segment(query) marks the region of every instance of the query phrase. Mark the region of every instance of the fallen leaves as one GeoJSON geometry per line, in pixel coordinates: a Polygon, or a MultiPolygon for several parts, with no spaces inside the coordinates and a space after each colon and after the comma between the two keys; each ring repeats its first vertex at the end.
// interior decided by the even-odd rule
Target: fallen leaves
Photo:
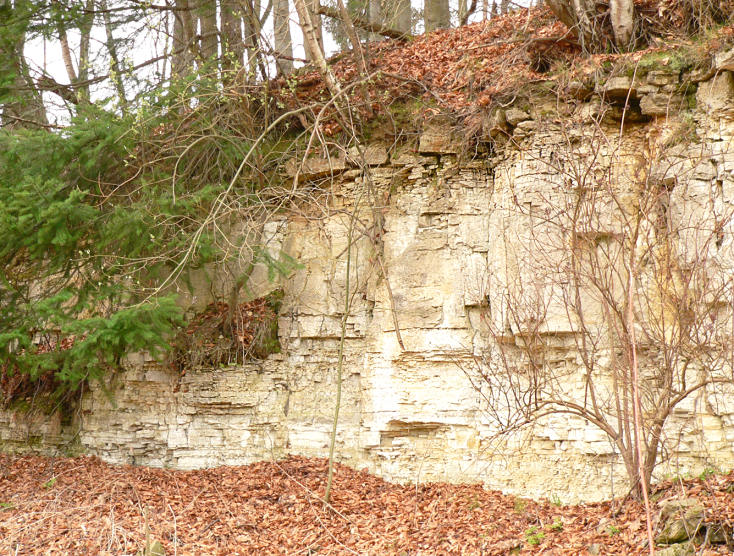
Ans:
{"type": "MultiPolygon", "coordinates": [[[[160,541],[168,554],[505,554],[514,549],[529,553],[583,554],[591,544],[599,544],[606,554],[643,554],[643,506],[632,501],[559,507],[548,502],[524,501],[473,485],[396,485],[344,466],[337,466],[332,504],[326,508],[321,500],[325,488],[326,460],[292,457],[282,461],[195,471],[177,471],[105,464],[95,457],[67,459],[0,455],[0,552],[15,554],[71,553],[102,554],[131,554],[143,548],[146,537],[160,541]]],[[[697,494],[712,518],[734,521],[734,474],[716,476],[682,485],[697,494]]],[[[660,498],[681,488],[680,483],[661,486],[660,498]]]]}

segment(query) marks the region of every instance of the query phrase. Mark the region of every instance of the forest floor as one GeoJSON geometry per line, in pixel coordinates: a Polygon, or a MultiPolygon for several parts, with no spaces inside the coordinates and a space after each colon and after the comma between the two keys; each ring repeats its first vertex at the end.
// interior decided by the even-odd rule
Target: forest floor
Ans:
{"type": "MultiPolygon", "coordinates": [[[[94,457],[64,458],[0,455],[0,554],[142,554],[141,549],[158,541],[167,555],[182,554],[486,554],[531,553],[560,554],[647,554],[644,507],[630,499],[583,505],[563,505],[514,497],[473,485],[426,484],[422,485],[397,485],[341,465],[336,468],[331,508],[319,500],[325,491],[326,460],[291,457],[281,461],[194,471],[176,471],[135,466],[111,466],[94,457]]],[[[734,525],[734,473],[667,482],[654,488],[653,500],[658,501],[682,495],[696,498],[704,505],[707,519],[734,525]]],[[[700,554],[729,553],[724,546],[699,549],[700,554]]]]}

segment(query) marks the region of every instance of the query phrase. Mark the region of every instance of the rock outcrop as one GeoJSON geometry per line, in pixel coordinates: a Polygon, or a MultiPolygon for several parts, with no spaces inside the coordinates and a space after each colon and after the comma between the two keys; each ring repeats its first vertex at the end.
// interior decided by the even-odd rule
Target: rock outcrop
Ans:
{"type": "MultiPolygon", "coordinates": [[[[305,187],[318,188],[325,179],[333,193],[328,210],[315,216],[287,217],[270,225],[275,255],[280,248],[303,265],[278,286],[286,292],[278,320],[282,352],[253,364],[189,371],[184,377],[143,357],[127,363],[105,390],[94,384],[69,424],[6,411],[0,414],[0,440],[3,449],[82,450],[110,461],[182,468],[248,463],[291,453],[323,457],[328,453],[345,287],[346,252],[352,253],[352,304],[346,323],[344,386],[336,452],[341,461],[396,481],[475,481],[525,496],[557,496],[564,501],[601,499],[625,493],[625,468],[605,433],[578,418],[558,414],[499,440],[477,362],[477,355],[489,343],[486,320],[498,315],[500,285],[531,283],[533,266],[522,248],[531,240],[527,217],[512,212],[512,206],[538,207],[570,186],[557,166],[559,150],[586,141],[601,128],[609,138],[619,135],[618,112],[606,120],[588,90],[554,116],[530,107],[512,107],[486,117],[480,149],[469,153],[455,124],[442,120],[430,123],[414,148],[378,145],[285,169],[305,187]],[[360,228],[350,236],[350,212],[357,213],[360,228]],[[370,196],[359,194],[369,185],[370,196]]],[[[670,211],[720,213],[734,206],[734,123],[729,108],[734,99],[734,74],[725,70],[698,86],[697,109],[680,115],[691,94],[668,72],[649,72],[639,84],[626,77],[608,81],[599,94],[617,104],[634,100],[637,120],[624,129],[624,165],[648,151],[652,134],[667,148],[655,177],[671,192],[670,211]],[[697,137],[686,144],[674,140],[688,133],[697,137]],[[676,185],[685,180],[685,192],[676,200],[676,185]]],[[[678,407],[664,432],[670,444],[658,474],[675,473],[710,466],[734,468],[734,394],[703,388],[678,407]]],[[[542,332],[555,347],[547,364],[569,369],[568,388],[584,388],[579,359],[563,308],[549,306],[542,332]]],[[[722,249],[730,247],[732,230],[727,227],[722,249]]],[[[593,155],[609,158],[603,148],[593,155]]]]}

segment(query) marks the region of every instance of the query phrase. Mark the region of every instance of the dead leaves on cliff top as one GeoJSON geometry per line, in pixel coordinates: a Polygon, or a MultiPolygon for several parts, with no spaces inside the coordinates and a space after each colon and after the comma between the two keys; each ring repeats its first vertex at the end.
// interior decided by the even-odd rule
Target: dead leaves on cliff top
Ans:
{"type": "MultiPolygon", "coordinates": [[[[592,543],[600,546],[602,554],[643,554],[644,512],[639,504],[631,502],[564,506],[515,498],[474,485],[394,485],[371,475],[338,465],[332,507],[326,509],[320,499],[325,489],[326,461],[292,456],[284,461],[195,471],[175,471],[128,466],[112,466],[90,457],[68,459],[0,455],[0,552],[6,554],[134,554],[145,546],[146,539],[159,541],[169,554],[505,554],[516,549],[521,553],[585,554],[592,543]]],[[[681,489],[699,498],[707,509],[707,518],[734,523],[734,474],[666,486],[657,494],[661,499],[681,493],[681,489]]]]}
{"type": "MultiPolygon", "coordinates": [[[[453,29],[440,30],[420,36],[409,42],[387,40],[370,44],[365,53],[368,70],[373,77],[368,86],[370,110],[366,110],[363,87],[351,87],[349,97],[364,119],[386,112],[388,106],[397,101],[421,98],[427,110],[465,115],[480,107],[497,102],[510,102],[528,91],[530,85],[559,79],[588,78],[604,65],[633,64],[645,55],[692,43],[692,39],[675,28],[674,8],[679,0],[636,0],[637,7],[655,36],[647,48],[628,54],[613,54],[583,55],[573,34],[545,8],[519,9],[503,16],[453,29]]],[[[291,87],[285,86],[285,80],[274,81],[274,91],[289,109],[310,102],[324,102],[330,97],[317,70],[306,68],[296,75],[291,87]]],[[[345,53],[331,59],[331,68],[343,87],[361,79],[353,53],[345,53]]],[[[731,39],[732,29],[731,25],[717,30],[716,34],[731,39]]],[[[710,37],[698,45],[704,50],[710,37]]]]}
{"type": "MultiPolygon", "coordinates": [[[[461,111],[474,102],[483,103],[493,95],[523,83],[544,78],[533,66],[539,62],[538,57],[551,50],[556,57],[571,56],[577,49],[569,38],[566,27],[553,18],[548,10],[536,9],[521,9],[504,16],[454,29],[441,30],[417,37],[409,42],[387,40],[371,45],[365,54],[371,72],[379,70],[379,74],[370,85],[372,107],[377,113],[386,105],[398,99],[423,96],[437,103],[439,109],[461,111]]],[[[298,75],[296,95],[301,102],[327,98],[320,76],[315,70],[298,75]]],[[[351,53],[336,58],[332,65],[335,74],[343,85],[360,78],[351,53]]]]}

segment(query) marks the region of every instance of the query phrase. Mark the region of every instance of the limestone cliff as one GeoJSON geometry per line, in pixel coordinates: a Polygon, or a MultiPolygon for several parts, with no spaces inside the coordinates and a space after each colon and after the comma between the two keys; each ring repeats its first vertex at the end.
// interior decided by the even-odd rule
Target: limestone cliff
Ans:
{"type": "MultiPolygon", "coordinates": [[[[330,162],[314,160],[300,167],[301,187],[318,195],[325,179],[332,193],[326,211],[283,217],[265,227],[274,255],[283,250],[303,265],[278,285],[285,291],[278,327],[282,352],[248,365],[190,371],[182,377],[142,356],[117,374],[106,393],[94,384],[69,423],[10,412],[0,413],[0,441],[4,450],[35,448],[51,452],[71,446],[109,461],[184,468],[244,463],[291,454],[326,456],[333,411],[337,352],[345,294],[353,297],[346,325],[344,392],[337,442],[338,459],[391,480],[483,482],[491,487],[527,496],[557,496],[564,501],[600,499],[625,493],[626,469],[605,433],[582,419],[556,414],[500,438],[486,384],[481,379],[483,356],[504,328],[515,346],[522,334],[502,310],[509,294],[537,282],[539,264],[553,264],[553,252],[565,239],[544,230],[543,221],[559,222],[546,208],[567,205],[574,169],[559,171],[564,153],[584,151],[599,160],[585,169],[611,176],[618,190],[633,193],[640,161],[656,160],[650,171],[669,193],[665,211],[682,221],[695,215],[722,216],[720,255],[722,269],[731,267],[732,222],[722,217],[734,207],[734,73],[723,69],[697,85],[682,84],[676,72],[657,71],[602,81],[595,92],[585,84],[570,84],[577,98],[546,97],[536,102],[506,107],[484,115],[476,141],[462,141],[463,128],[440,118],[429,121],[415,145],[371,143],[361,157],[338,152],[330,162]],[[352,257],[351,291],[345,292],[346,253],[352,257]],[[547,248],[541,256],[538,238],[545,237],[547,248]]],[[[734,393],[702,387],[681,404],[665,426],[665,453],[655,475],[696,472],[706,467],[734,468],[734,393]]],[[[573,340],[575,331],[562,304],[548,302],[539,333],[550,354],[543,364],[568,369],[566,388],[583,390],[583,365],[573,340]]],[[[610,211],[599,205],[597,228],[613,237],[616,223],[602,221],[610,211]]]]}

